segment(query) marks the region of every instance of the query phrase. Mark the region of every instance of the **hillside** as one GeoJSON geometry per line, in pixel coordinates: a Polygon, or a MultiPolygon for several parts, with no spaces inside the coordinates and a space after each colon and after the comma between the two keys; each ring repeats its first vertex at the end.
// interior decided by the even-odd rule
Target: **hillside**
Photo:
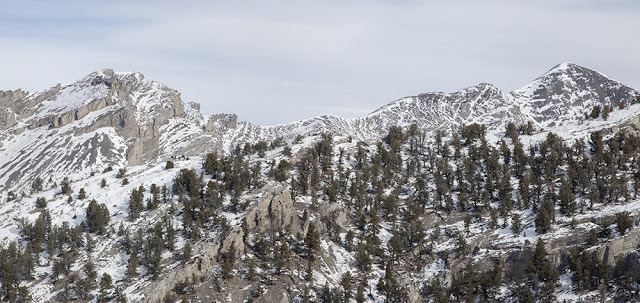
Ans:
{"type": "Polygon", "coordinates": [[[636,300],[640,283],[638,256],[640,201],[636,196],[640,183],[640,93],[600,73],[571,63],[560,64],[517,91],[506,94],[486,83],[449,93],[428,93],[402,98],[357,119],[323,116],[276,126],[262,126],[240,121],[232,114],[205,115],[196,103],[184,104],[178,92],[139,74],[100,70],[78,81],[33,94],[19,90],[0,92],[0,234],[4,247],[0,252],[0,295],[7,301],[84,301],[173,302],[182,299],[194,302],[289,301],[423,302],[492,300],[510,302],[532,298],[563,301],[636,300]]]}

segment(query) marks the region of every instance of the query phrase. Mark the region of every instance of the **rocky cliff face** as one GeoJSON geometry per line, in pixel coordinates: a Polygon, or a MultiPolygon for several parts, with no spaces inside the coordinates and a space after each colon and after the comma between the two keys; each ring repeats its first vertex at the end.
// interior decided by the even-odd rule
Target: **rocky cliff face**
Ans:
{"type": "Polygon", "coordinates": [[[41,176],[46,172],[53,170],[66,175],[85,174],[112,166],[140,165],[166,159],[176,155],[187,155],[217,149],[222,131],[235,125],[235,115],[204,116],[191,106],[186,106],[180,97],[180,93],[157,82],[145,80],[143,75],[138,73],[118,73],[106,69],[92,74],[76,82],[65,85],[57,85],[43,92],[31,94],[19,90],[0,93],[0,146],[10,163],[4,163],[0,172],[0,188],[11,189],[26,179],[41,176]]]}

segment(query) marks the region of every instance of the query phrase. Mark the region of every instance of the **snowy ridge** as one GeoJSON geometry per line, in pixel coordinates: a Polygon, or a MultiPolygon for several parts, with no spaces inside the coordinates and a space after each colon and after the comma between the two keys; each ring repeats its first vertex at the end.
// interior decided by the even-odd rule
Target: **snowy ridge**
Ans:
{"type": "MultiPolygon", "coordinates": [[[[163,161],[173,156],[201,154],[206,151],[218,150],[228,152],[247,142],[270,141],[280,137],[291,143],[296,137],[331,133],[366,141],[377,140],[393,125],[407,126],[414,123],[428,134],[438,129],[450,130],[462,124],[478,123],[487,125],[489,133],[501,132],[508,121],[520,124],[532,120],[539,130],[561,129],[565,134],[595,127],[584,121],[585,114],[595,105],[610,105],[617,109],[622,101],[630,102],[639,92],[597,72],[571,63],[562,63],[522,88],[507,94],[490,84],[484,83],[451,93],[428,93],[402,98],[378,109],[363,117],[348,119],[330,115],[274,126],[262,126],[244,122],[237,123],[234,115],[202,115],[197,104],[185,104],[180,98],[180,93],[158,82],[146,80],[142,74],[133,72],[119,73],[106,69],[92,73],[78,81],[27,96],[15,102],[0,102],[15,122],[0,129],[0,150],[9,161],[0,164],[0,189],[22,191],[28,180],[54,168],[65,174],[102,170],[109,166],[124,166],[163,161]]],[[[623,123],[639,113],[636,107],[625,109],[625,114],[599,126],[623,123]]]]}
{"type": "Polygon", "coordinates": [[[351,136],[364,141],[375,140],[387,133],[389,127],[394,125],[407,126],[414,123],[428,131],[433,131],[437,129],[448,129],[462,124],[483,123],[492,126],[500,124],[505,116],[509,116],[517,122],[521,122],[525,119],[519,115],[499,89],[490,84],[484,83],[449,94],[443,93],[428,93],[400,99],[389,104],[363,117],[348,119],[330,115],[325,115],[309,119],[276,126],[259,126],[244,122],[239,123],[238,127],[225,134],[225,149],[229,149],[241,142],[253,142],[261,140],[269,141],[279,137],[291,139],[298,135],[304,136],[325,133],[331,133],[344,136],[351,136]]]}
{"type": "MultiPolygon", "coordinates": [[[[216,129],[215,124],[227,116],[204,116],[191,106],[183,103],[178,92],[158,82],[145,80],[141,73],[117,73],[106,69],[89,74],[78,81],[63,85],[59,84],[43,92],[15,96],[14,92],[3,92],[0,96],[5,96],[0,102],[5,117],[0,124],[0,152],[4,161],[0,164],[0,187],[2,198],[6,198],[9,192],[25,194],[32,180],[37,177],[44,179],[46,173],[54,172],[61,175],[87,176],[92,172],[105,170],[108,166],[119,167],[154,162],[190,150],[196,153],[216,147],[209,147],[216,129]],[[189,148],[195,143],[199,148],[189,148]]],[[[223,129],[225,125],[218,125],[217,129],[223,129]]]]}
{"type": "MultiPolygon", "coordinates": [[[[148,188],[151,183],[170,186],[178,169],[187,168],[202,173],[202,156],[209,151],[231,152],[238,145],[284,138],[294,154],[314,143],[317,135],[327,132],[335,135],[334,162],[337,149],[355,150],[356,141],[346,140],[349,136],[365,141],[381,139],[392,125],[406,126],[415,123],[428,135],[439,129],[450,130],[463,124],[478,123],[487,125],[490,144],[504,137],[505,123],[512,121],[518,124],[533,121],[537,128],[535,134],[520,137],[525,145],[543,141],[550,131],[565,139],[584,138],[595,130],[615,129],[639,119],[640,104],[630,104],[639,92],[599,73],[570,63],[564,62],[517,91],[505,94],[493,85],[484,83],[451,93],[428,93],[402,98],[378,109],[363,117],[351,119],[328,115],[275,126],[261,126],[245,122],[236,122],[235,114],[202,115],[197,104],[185,104],[178,92],[158,82],[145,80],[141,73],[116,73],[110,70],[97,71],[76,82],[57,86],[42,92],[16,97],[0,93],[0,112],[11,114],[4,121],[0,115],[0,170],[0,241],[10,241],[19,238],[19,221],[34,222],[42,210],[34,208],[35,197],[45,197],[55,225],[65,222],[78,226],[85,218],[85,210],[91,198],[105,204],[110,212],[112,227],[122,224],[125,229],[149,228],[174,206],[167,203],[136,221],[127,219],[129,194],[141,185],[148,188]],[[586,119],[585,114],[595,105],[610,105],[615,108],[608,119],[598,118],[586,119]],[[58,184],[65,176],[72,180],[74,193],[66,195],[60,193],[58,184]],[[31,183],[37,176],[43,180],[43,190],[31,193],[31,183]],[[126,166],[129,185],[116,176],[116,171],[126,166]],[[165,169],[164,160],[175,161],[176,169],[165,169]],[[90,195],[81,200],[76,193],[83,187],[90,195]],[[302,140],[292,143],[300,135],[302,140]],[[115,171],[107,170],[110,165],[115,171]]],[[[484,233],[484,223],[472,223],[470,240],[480,242],[490,236],[499,248],[490,253],[508,252],[538,238],[530,212],[521,212],[524,234],[515,236],[506,228],[500,228],[491,234],[484,233]]],[[[117,281],[123,281],[128,256],[119,252],[112,259],[102,257],[116,250],[117,238],[112,234],[100,238],[101,242],[79,264],[90,258],[94,260],[99,274],[108,273],[117,281]]],[[[338,284],[343,274],[351,270],[354,263],[353,255],[333,242],[322,240],[319,247],[327,253],[326,272],[314,271],[313,276],[321,283],[338,284]]],[[[37,280],[31,282],[33,299],[40,302],[53,300],[55,294],[48,276],[51,272],[50,263],[36,268],[37,280]]],[[[624,210],[640,214],[640,203],[630,205],[611,205],[598,208],[577,218],[586,222],[578,224],[577,229],[586,233],[592,226],[587,218],[614,214],[624,210]]],[[[416,275],[407,275],[406,280],[422,281],[443,275],[447,264],[440,258],[420,269],[416,275]]],[[[123,290],[132,302],[143,301],[145,293],[154,282],[140,278],[123,290]]],[[[249,157],[248,162],[287,160],[281,146],[260,157],[249,157]]],[[[454,250],[455,242],[451,240],[433,246],[434,252],[446,254],[454,250]]],[[[464,224],[460,221],[441,226],[445,232],[463,232],[464,224]]],[[[392,227],[384,224],[378,238],[385,243],[390,242],[392,227]]],[[[224,213],[232,226],[239,227],[243,214],[224,213]]],[[[384,270],[376,269],[367,287],[374,290],[377,279],[384,276],[384,270]]],[[[167,254],[167,273],[181,266],[167,254]]],[[[251,192],[242,198],[253,202],[264,192],[251,192]]],[[[563,227],[544,237],[549,239],[569,231],[563,227]]],[[[386,299],[374,292],[370,301],[381,302],[386,299]]],[[[300,197],[298,203],[312,205],[309,197],[300,197]]],[[[565,280],[563,285],[570,295],[570,287],[565,280]]],[[[176,249],[182,249],[184,242],[178,241],[176,249]]],[[[214,230],[207,237],[214,238],[214,230]]]]}
{"type": "MultiPolygon", "coordinates": [[[[532,121],[539,129],[547,129],[568,124],[575,125],[582,123],[585,116],[594,105],[618,107],[623,100],[629,104],[639,93],[635,90],[600,73],[571,63],[562,63],[523,87],[508,94],[504,94],[496,87],[486,82],[451,93],[428,93],[402,98],[378,109],[363,117],[348,119],[327,115],[276,126],[260,126],[242,122],[224,136],[224,146],[227,151],[242,142],[268,141],[280,137],[291,139],[298,135],[311,135],[326,132],[346,136],[352,136],[361,140],[374,140],[385,134],[391,125],[407,126],[414,123],[428,133],[438,129],[449,130],[463,124],[477,123],[487,125],[489,132],[503,130],[508,121],[520,124],[532,121]]],[[[638,113],[634,110],[628,118],[638,113]]]]}

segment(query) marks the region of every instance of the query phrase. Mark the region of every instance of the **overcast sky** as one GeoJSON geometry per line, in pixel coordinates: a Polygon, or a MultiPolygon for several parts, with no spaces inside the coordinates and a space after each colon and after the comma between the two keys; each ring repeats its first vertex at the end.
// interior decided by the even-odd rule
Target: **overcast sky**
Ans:
{"type": "Polygon", "coordinates": [[[181,92],[184,101],[200,102],[203,113],[237,113],[240,120],[266,125],[285,123],[324,114],[334,114],[349,118],[363,115],[401,97],[432,91],[450,92],[483,82],[492,83],[506,92],[519,88],[559,63],[569,61],[599,71],[640,90],[640,1],[545,0],[541,1],[386,1],[379,0],[269,1],[254,0],[238,1],[31,1],[0,1],[0,89],[42,90],[59,83],[72,82],[93,71],[108,67],[118,71],[138,71],[181,92]]]}

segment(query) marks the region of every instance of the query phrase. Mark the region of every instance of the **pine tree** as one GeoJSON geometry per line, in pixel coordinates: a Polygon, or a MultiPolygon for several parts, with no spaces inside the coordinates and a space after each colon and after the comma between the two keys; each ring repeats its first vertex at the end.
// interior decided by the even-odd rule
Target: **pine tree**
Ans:
{"type": "Polygon", "coordinates": [[[166,163],[165,168],[166,169],[173,169],[175,166],[173,161],[168,160],[166,163]]]}
{"type": "Polygon", "coordinates": [[[95,233],[102,234],[106,231],[106,228],[110,220],[110,215],[108,210],[105,204],[98,204],[94,198],[89,204],[86,210],[86,217],[85,224],[89,232],[95,233]]]}
{"type": "Polygon", "coordinates": [[[63,181],[61,183],[61,192],[64,194],[69,194],[73,192],[70,185],[70,181],[68,177],[64,177],[63,181]]]}
{"type": "Polygon", "coordinates": [[[99,285],[100,290],[99,291],[98,302],[108,302],[110,299],[110,295],[109,291],[113,286],[112,282],[112,278],[109,274],[105,272],[102,276],[99,285]]]}
{"type": "Polygon", "coordinates": [[[125,276],[129,279],[138,275],[137,271],[138,263],[137,252],[132,252],[129,258],[126,271],[125,276]]]}
{"type": "Polygon", "coordinates": [[[144,194],[144,190],[142,191],[139,189],[134,188],[130,196],[129,203],[129,218],[132,219],[136,219],[139,217],[140,213],[144,208],[143,206],[144,194]]]}
{"type": "Polygon", "coordinates": [[[345,302],[349,302],[352,296],[352,277],[350,271],[347,271],[347,272],[343,274],[341,280],[340,285],[342,286],[343,290],[343,296],[344,294],[343,301],[345,302]]]}
{"type": "Polygon", "coordinates": [[[555,292],[555,284],[558,279],[558,274],[549,261],[547,252],[543,241],[539,238],[537,242],[531,262],[528,265],[527,271],[533,279],[535,287],[537,288],[541,282],[542,284],[539,295],[544,302],[552,302],[555,297],[554,290],[555,292]]]}
{"type": "Polygon", "coordinates": [[[36,207],[41,208],[46,208],[47,206],[47,199],[44,197],[38,197],[36,200],[36,207]]]}
{"type": "Polygon", "coordinates": [[[539,209],[535,219],[535,228],[537,233],[542,234],[546,233],[551,230],[551,225],[552,215],[549,210],[553,211],[553,207],[550,203],[545,201],[539,209]]]}
{"type": "Polygon", "coordinates": [[[620,234],[620,235],[624,235],[626,233],[628,229],[632,227],[633,223],[633,219],[630,217],[628,213],[625,212],[616,214],[616,217],[617,229],[620,234]]]}
{"type": "Polygon", "coordinates": [[[79,191],[77,199],[82,200],[86,198],[87,196],[86,192],[83,187],[79,191]]]}
{"type": "Polygon", "coordinates": [[[521,229],[521,222],[520,215],[516,213],[512,217],[511,224],[512,222],[511,228],[514,234],[519,234],[521,229]]]}
{"type": "Polygon", "coordinates": [[[356,264],[360,269],[364,271],[368,271],[370,269],[372,261],[370,256],[362,242],[361,240],[357,245],[355,257],[356,264]]]}
{"type": "Polygon", "coordinates": [[[185,263],[189,261],[190,261],[192,254],[192,247],[189,241],[187,241],[184,246],[182,252],[182,262],[185,263]]]}
{"type": "Polygon", "coordinates": [[[576,209],[576,205],[575,198],[573,194],[570,186],[566,179],[562,178],[561,184],[558,195],[560,210],[563,214],[570,216],[574,213],[576,209]]]}
{"type": "Polygon", "coordinates": [[[310,224],[306,235],[304,239],[304,243],[306,248],[306,252],[309,259],[312,261],[315,259],[315,254],[320,244],[319,233],[317,232],[314,224],[310,224]]]}
{"type": "Polygon", "coordinates": [[[357,290],[357,293],[355,299],[357,303],[364,303],[366,299],[365,296],[365,284],[363,283],[359,283],[357,290]]]}

